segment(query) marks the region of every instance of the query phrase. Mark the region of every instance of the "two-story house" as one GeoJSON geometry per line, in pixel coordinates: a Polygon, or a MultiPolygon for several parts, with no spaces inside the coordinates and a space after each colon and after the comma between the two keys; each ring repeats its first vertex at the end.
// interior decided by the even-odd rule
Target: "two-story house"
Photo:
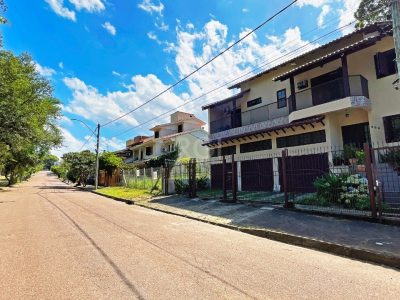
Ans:
{"type": "Polygon", "coordinates": [[[183,112],[177,111],[170,116],[170,122],[165,124],[158,125],[150,129],[153,133],[152,136],[138,136],[125,142],[131,156],[125,159],[125,163],[141,164],[148,160],[173,151],[178,147],[179,149],[179,158],[186,157],[202,159],[208,158],[208,149],[201,145],[208,139],[208,133],[202,128],[206,123],[199,119],[195,115],[183,112]]]}
{"type": "MultiPolygon", "coordinates": [[[[204,106],[203,110],[208,110],[210,131],[209,140],[203,144],[209,147],[211,158],[223,155],[238,154],[242,157],[266,154],[282,153],[283,148],[289,151],[311,148],[315,149],[319,148],[342,147],[347,144],[361,145],[366,142],[391,144],[400,141],[400,92],[394,88],[393,83],[397,80],[396,71],[394,43],[391,22],[382,22],[357,30],[236,84],[229,88],[241,90],[235,96],[204,106]]],[[[259,188],[270,187],[279,188],[279,179],[276,175],[278,170],[271,162],[266,159],[257,162],[270,172],[274,172],[275,176],[265,176],[267,182],[261,183],[259,188]]],[[[243,174],[250,168],[250,162],[242,162],[240,168],[242,181],[246,181],[243,174]]],[[[332,163],[332,154],[321,153],[327,160],[324,166],[332,163]]],[[[313,161],[313,157],[308,155],[307,160],[313,161]]]]}

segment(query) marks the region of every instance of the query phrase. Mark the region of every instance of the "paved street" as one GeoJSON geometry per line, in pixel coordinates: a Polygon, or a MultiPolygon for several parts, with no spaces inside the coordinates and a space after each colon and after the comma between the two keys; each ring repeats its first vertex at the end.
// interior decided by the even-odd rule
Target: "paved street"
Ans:
{"type": "Polygon", "coordinates": [[[269,299],[317,298],[322,299],[398,299],[400,294],[400,272],[390,269],[264,239],[207,224],[128,205],[69,187],[48,173],[41,172],[26,183],[9,191],[0,191],[0,299],[136,299],[244,299],[248,298],[269,299]]]}

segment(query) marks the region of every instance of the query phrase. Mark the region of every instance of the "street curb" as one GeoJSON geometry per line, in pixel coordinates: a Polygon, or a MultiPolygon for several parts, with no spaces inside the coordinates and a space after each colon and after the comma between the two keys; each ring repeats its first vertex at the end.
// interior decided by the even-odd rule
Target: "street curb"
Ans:
{"type": "Polygon", "coordinates": [[[106,195],[98,192],[96,191],[90,191],[93,193],[97,195],[98,195],[115,200],[121,202],[123,202],[129,205],[133,205],[136,203],[132,200],[131,200],[115,197],[110,195],[106,195]]]}
{"type": "Polygon", "coordinates": [[[249,228],[225,224],[199,218],[150,206],[129,200],[119,198],[112,196],[105,195],[95,191],[91,191],[92,193],[109,198],[114,200],[131,204],[148,209],[197,221],[237,231],[255,236],[302,247],[337,255],[344,257],[386,266],[393,268],[400,269],[400,256],[395,256],[390,254],[379,252],[375,252],[363,249],[324,241],[272,230],[259,228],[249,228]]]}

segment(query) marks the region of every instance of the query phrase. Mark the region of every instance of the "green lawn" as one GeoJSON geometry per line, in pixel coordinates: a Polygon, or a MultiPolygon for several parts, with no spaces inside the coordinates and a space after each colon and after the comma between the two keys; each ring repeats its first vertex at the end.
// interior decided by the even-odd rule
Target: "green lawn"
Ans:
{"type": "Polygon", "coordinates": [[[152,196],[152,195],[148,190],[140,189],[133,189],[122,187],[107,187],[105,188],[99,189],[98,192],[102,194],[120,198],[130,200],[137,200],[142,201],[149,200],[152,196]]]}

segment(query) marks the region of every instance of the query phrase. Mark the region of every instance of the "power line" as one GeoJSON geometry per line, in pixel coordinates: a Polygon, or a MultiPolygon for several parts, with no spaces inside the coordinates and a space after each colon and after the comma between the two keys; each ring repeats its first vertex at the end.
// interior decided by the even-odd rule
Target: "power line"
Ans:
{"type": "Polygon", "coordinates": [[[224,50],[193,71],[186,75],[181,79],[164,90],[152,98],[146,101],[142,104],[118,117],[101,125],[103,127],[104,127],[120,119],[121,119],[135,111],[154,100],[169,91],[173,88],[187,79],[208,65],[216,59],[221,56],[235,46],[259,29],[279,15],[296,3],[299,0],[293,0],[293,1],[281,9],[259,25],[250,31],[241,38],[233,43],[224,50]]]}
{"type": "Polygon", "coordinates": [[[95,134],[95,132],[93,132],[86,140],[82,145],[78,151],[79,152],[89,143],[95,134]]]}
{"type": "MultiPolygon", "coordinates": [[[[309,42],[308,43],[297,48],[266,63],[265,62],[261,65],[251,70],[240,76],[226,82],[221,85],[206,92],[201,95],[182,104],[155,117],[126,130],[114,136],[117,137],[125,134],[137,128],[149,123],[178,109],[186,105],[202,98],[238,80],[244,77],[249,75],[253,76],[253,72],[266,66],[270,65],[274,62],[292,54],[306,47],[311,45],[324,38],[353,24],[355,21],[331,31],[309,42]]],[[[288,45],[283,45],[286,46],[288,45]]]]}

